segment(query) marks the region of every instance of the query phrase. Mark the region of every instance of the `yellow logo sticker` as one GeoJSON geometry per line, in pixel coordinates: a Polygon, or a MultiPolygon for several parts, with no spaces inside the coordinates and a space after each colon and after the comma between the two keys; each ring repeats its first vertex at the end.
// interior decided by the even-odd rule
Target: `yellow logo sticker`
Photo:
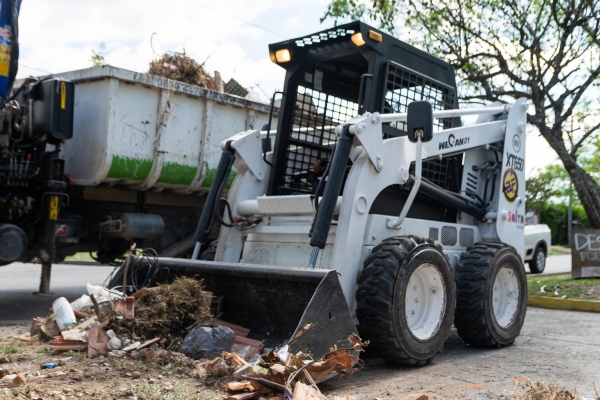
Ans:
{"type": "Polygon", "coordinates": [[[517,197],[519,185],[516,171],[511,167],[506,169],[503,175],[503,192],[506,199],[509,203],[513,203],[517,197]]]}

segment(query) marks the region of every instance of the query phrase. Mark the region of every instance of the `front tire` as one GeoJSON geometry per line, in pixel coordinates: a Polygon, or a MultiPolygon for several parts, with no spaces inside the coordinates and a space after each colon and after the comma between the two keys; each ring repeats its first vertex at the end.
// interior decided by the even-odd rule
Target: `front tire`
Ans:
{"type": "Polygon", "coordinates": [[[358,280],[356,314],[359,321],[359,330],[362,337],[371,342],[369,349],[390,363],[410,365],[422,365],[431,360],[433,356],[441,351],[450,332],[454,311],[456,296],[452,270],[446,258],[440,249],[434,245],[432,240],[414,236],[397,236],[385,240],[375,248],[367,260],[358,280]]]}
{"type": "Polygon", "coordinates": [[[460,337],[469,344],[482,347],[494,347],[498,348],[511,345],[519,335],[524,322],[527,304],[527,286],[526,277],[522,261],[514,248],[508,245],[500,243],[477,243],[462,254],[455,268],[455,277],[457,289],[457,303],[454,324],[460,337]]]}
{"type": "Polygon", "coordinates": [[[546,263],[546,254],[545,250],[542,246],[538,246],[535,251],[532,258],[529,262],[529,267],[532,273],[541,273],[544,271],[546,263]]]}

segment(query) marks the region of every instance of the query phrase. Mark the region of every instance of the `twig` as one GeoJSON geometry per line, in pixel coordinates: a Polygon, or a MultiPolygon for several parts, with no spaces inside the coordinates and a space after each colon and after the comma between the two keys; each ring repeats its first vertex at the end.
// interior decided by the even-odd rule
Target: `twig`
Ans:
{"type": "Polygon", "coordinates": [[[132,243],[134,244],[130,247],[129,253],[126,260],[125,265],[123,277],[123,297],[127,297],[126,291],[127,275],[129,265],[132,254],[136,247],[136,243],[132,243]]]}

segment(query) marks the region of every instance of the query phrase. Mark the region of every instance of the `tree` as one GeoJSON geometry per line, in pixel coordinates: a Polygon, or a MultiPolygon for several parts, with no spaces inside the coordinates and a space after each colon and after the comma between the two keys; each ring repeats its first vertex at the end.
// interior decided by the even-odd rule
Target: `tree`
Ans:
{"type": "Polygon", "coordinates": [[[591,138],[597,134],[600,127],[600,119],[593,87],[600,82],[600,0],[404,0],[376,0],[370,8],[356,0],[332,0],[323,18],[367,18],[380,21],[382,28],[393,31],[398,20],[403,29],[410,29],[413,44],[447,60],[455,67],[459,81],[459,94],[462,99],[471,102],[505,101],[523,97],[531,100],[534,112],[528,116],[528,122],[535,127],[557,154],[573,183],[575,189],[593,227],[600,228],[600,187],[595,179],[585,171],[578,159],[591,138]]]}
{"type": "Polygon", "coordinates": [[[526,202],[527,210],[540,211],[547,205],[555,201],[563,203],[568,203],[570,187],[570,182],[568,174],[562,165],[554,164],[548,166],[526,180],[526,202]]]}

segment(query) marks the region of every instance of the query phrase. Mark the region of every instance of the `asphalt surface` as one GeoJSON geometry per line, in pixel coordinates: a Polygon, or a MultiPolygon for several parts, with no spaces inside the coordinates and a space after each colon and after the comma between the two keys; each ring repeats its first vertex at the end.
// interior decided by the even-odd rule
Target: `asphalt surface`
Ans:
{"type": "Polygon", "coordinates": [[[361,399],[371,399],[390,400],[417,393],[427,393],[430,400],[447,400],[462,399],[471,400],[492,399],[497,400],[510,398],[516,381],[524,382],[526,378],[540,381],[578,392],[583,398],[594,399],[594,384],[600,389],[600,314],[573,311],[551,310],[529,307],[521,334],[513,345],[502,349],[489,349],[472,347],[463,342],[453,329],[443,351],[429,364],[420,368],[413,368],[390,365],[379,359],[365,359],[365,368],[360,372],[347,378],[334,380],[320,385],[322,390],[328,397],[349,395],[361,399]]]}
{"type": "MultiPolygon", "coordinates": [[[[571,273],[571,254],[567,254],[565,255],[557,255],[549,256],[546,260],[546,266],[542,274],[544,275],[560,273],[571,273]]],[[[526,272],[530,273],[529,269],[528,264],[525,264],[526,272]]]]}
{"type": "Polygon", "coordinates": [[[38,291],[41,268],[40,264],[32,264],[15,263],[0,268],[0,324],[29,323],[34,316],[47,316],[54,300],[59,297],[65,297],[70,301],[77,299],[83,294],[87,294],[86,282],[96,285],[101,285],[114,268],[109,266],[61,264],[53,265],[50,288],[54,295],[47,297],[39,297],[31,294],[38,291]]]}

